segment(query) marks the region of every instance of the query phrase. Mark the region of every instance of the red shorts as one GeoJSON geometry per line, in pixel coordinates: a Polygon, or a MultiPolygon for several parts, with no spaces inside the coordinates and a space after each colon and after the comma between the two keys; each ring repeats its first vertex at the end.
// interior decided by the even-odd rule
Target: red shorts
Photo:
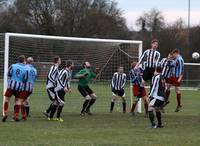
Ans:
{"type": "Polygon", "coordinates": [[[178,87],[180,86],[181,82],[177,82],[178,80],[178,78],[177,78],[173,76],[173,77],[168,78],[166,81],[167,83],[172,85],[178,87]]]}
{"type": "Polygon", "coordinates": [[[19,95],[19,91],[14,90],[10,89],[7,89],[4,95],[4,96],[9,97],[13,96],[12,95],[16,97],[20,96],[19,95]]]}
{"type": "Polygon", "coordinates": [[[25,91],[21,91],[19,94],[19,98],[22,99],[26,100],[32,93],[33,92],[29,92],[24,90],[25,91]]]}
{"type": "Polygon", "coordinates": [[[144,87],[140,87],[139,85],[133,85],[132,92],[133,90],[133,95],[136,96],[142,97],[146,96],[146,91],[144,87]]]}

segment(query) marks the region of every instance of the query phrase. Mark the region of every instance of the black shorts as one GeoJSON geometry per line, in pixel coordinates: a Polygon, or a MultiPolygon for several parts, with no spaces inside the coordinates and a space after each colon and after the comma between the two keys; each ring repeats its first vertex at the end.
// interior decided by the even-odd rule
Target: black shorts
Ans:
{"type": "Polygon", "coordinates": [[[49,88],[47,90],[48,95],[50,100],[53,101],[55,100],[55,88],[53,87],[49,88]]]}
{"type": "Polygon", "coordinates": [[[65,98],[64,98],[66,93],[63,88],[62,90],[56,91],[55,92],[55,99],[58,105],[64,105],[65,103],[65,98]]]}
{"type": "Polygon", "coordinates": [[[156,68],[146,68],[143,72],[143,80],[146,81],[151,80],[154,75],[155,69],[156,68]]]}
{"type": "Polygon", "coordinates": [[[164,101],[151,97],[150,96],[150,100],[149,105],[153,107],[162,107],[164,105],[164,101]]]}
{"type": "Polygon", "coordinates": [[[113,96],[116,96],[125,97],[125,93],[124,89],[120,90],[118,90],[112,89],[113,96]]]}
{"type": "Polygon", "coordinates": [[[92,88],[91,90],[89,86],[80,86],[79,84],[78,89],[79,91],[83,97],[87,97],[85,96],[90,95],[94,93],[92,90],[92,88]]]}

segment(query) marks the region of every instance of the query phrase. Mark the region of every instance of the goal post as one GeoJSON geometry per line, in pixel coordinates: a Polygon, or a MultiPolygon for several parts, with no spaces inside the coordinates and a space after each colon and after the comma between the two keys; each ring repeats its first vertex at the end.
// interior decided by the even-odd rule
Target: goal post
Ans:
{"type": "MultiPolygon", "coordinates": [[[[90,61],[92,65],[101,69],[102,69],[102,73],[97,85],[94,86],[97,88],[98,92],[101,96],[105,96],[104,98],[108,101],[106,98],[111,99],[111,95],[110,82],[112,75],[117,69],[118,66],[123,66],[125,70],[125,74],[129,72],[132,62],[138,61],[140,56],[142,55],[142,41],[128,40],[99,39],[93,38],[87,38],[69,37],[57,36],[39,35],[31,34],[9,33],[4,33],[4,50],[3,69],[4,67],[3,80],[4,83],[3,88],[3,92],[5,93],[7,86],[7,74],[9,65],[16,62],[16,56],[23,54],[26,56],[32,56],[35,61],[35,65],[38,70],[38,80],[46,81],[46,75],[50,66],[52,65],[52,58],[54,55],[58,55],[65,60],[69,59],[75,61],[75,73],[79,69],[83,61],[90,61]]],[[[130,90],[131,86],[127,81],[126,92],[127,97],[130,97],[130,102],[132,105],[132,90],[130,90]]],[[[139,105],[138,103],[138,112],[141,112],[141,100],[139,105]]]]}

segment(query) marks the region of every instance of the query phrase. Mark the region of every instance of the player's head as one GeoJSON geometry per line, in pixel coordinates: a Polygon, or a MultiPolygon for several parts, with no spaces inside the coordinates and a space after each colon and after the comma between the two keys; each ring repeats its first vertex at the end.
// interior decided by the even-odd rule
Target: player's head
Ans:
{"type": "Polygon", "coordinates": [[[71,71],[74,67],[74,62],[72,60],[68,60],[66,63],[66,67],[71,69],[71,71]]]}
{"type": "Polygon", "coordinates": [[[157,67],[154,73],[154,75],[161,74],[162,70],[162,68],[161,67],[157,67]]]}
{"type": "Polygon", "coordinates": [[[86,62],[83,63],[83,68],[87,68],[87,69],[91,68],[91,64],[90,63],[86,61],[86,62]]]}
{"type": "Polygon", "coordinates": [[[61,62],[59,66],[59,70],[65,69],[67,66],[66,60],[65,62],[64,60],[62,61],[61,62]]]}
{"type": "Polygon", "coordinates": [[[172,50],[173,57],[176,58],[179,54],[180,56],[180,50],[179,49],[176,49],[172,50]]]}
{"type": "Polygon", "coordinates": [[[132,68],[136,68],[135,67],[137,63],[138,62],[133,62],[131,65],[132,68]]]}
{"type": "Polygon", "coordinates": [[[119,65],[118,70],[119,73],[123,73],[124,71],[124,69],[121,65],[120,67],[119,65]]]}
{"type": "Polygon", "coordinates": [[[171,52],[169,53],[167,58],[169,59],[173,59],[173,53],[171,52]]]}
{"type": "Polygon", "coordinates": [[[25,63],[25,56],[24,55],[20,55],[18,58],[18,62],[21,63],[25,63]]]}
{"type": "Polygon", "coordinates": [[[151,42],[151,48],[153,49],[157,49],[158,47],[158,43],[160,42],[156,39],[153,39],[151,42]]]}
{"type": "Polygon", "coordinates": [[[34,61],[32,57],[28,57],[26,61],[28,65],[29,64],[32,64],[34,61]]]}
{"type": "Polygon", "coordinates": [[[61,58],[59,56],[55,56],[53,59],[53,63],[56,64],[60,65],[61,63],[61,58]]]}

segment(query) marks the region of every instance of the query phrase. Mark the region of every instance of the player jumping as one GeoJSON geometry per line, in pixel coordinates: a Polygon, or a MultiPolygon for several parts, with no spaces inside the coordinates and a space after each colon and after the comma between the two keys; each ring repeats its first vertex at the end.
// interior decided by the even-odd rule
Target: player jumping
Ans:
{"type": "Polygon", "coordinates": [[[175,86],[176,97],[177,101],[177,106],[175,110],[175,112],[179,112],[182,106],[181,103],[181,96],[180,87],[183,76],[184,70],[184,61],[181,55],[180,56],[180,51],[178,49],[174,49],[172,52],[174,58],[175,64],[175,66],[171,76],[168,81],[168,85],[166,93],[166,101],[169,102],[170,90],[171,86],[175,86]]]}
{"type": "Polygon", "coordinates": [[[154,75],[155,69],[157,66],[160,58],[160,54],[157,50],[158,46],[158,40],[155,39],[151,41],[151,49],[147,49],[140,58],[139,62],[137,63],[136,68],[138,68],[141,63],[142,65],[145,61],[144,67],[145,65],[145,68],[143,72],[143,79],[145,82],[149,80],[151,80],[154,75]]]}
{"type": "Polygon", "coordinates": [[[79,115],[84,116],[86,112],[88,115],[92,115],[92,113],[90,111],[91,106],[95,103],[97,97],[95,93],[93,91],[88,85],[89,83],[92,79],[96,79],[97,75],[93,72],[91,70],[91,66],[89,62],[85,62],[83,65],[83,69],[78,72],[74,77],[79,79],[78,88],[78,89],[81,94],[85,99],[85,100],[82,107],[81,114],[79,115]]]}
{"type": "Polygon", "coordinates": [[[118,66],[118,72],[115,72],[113,75],[111,84],[112,90],[112,95],[113,93],[110,109],[111,114],[114,108],[115,103],[117,96],[121,97],[122,101],[123,109],[123,113],[126,113],[126,104],[125,93],[124,89],[126,82],[126,74],[124,72],[124,68],[120,66],[119,68],[118,66]]]}

